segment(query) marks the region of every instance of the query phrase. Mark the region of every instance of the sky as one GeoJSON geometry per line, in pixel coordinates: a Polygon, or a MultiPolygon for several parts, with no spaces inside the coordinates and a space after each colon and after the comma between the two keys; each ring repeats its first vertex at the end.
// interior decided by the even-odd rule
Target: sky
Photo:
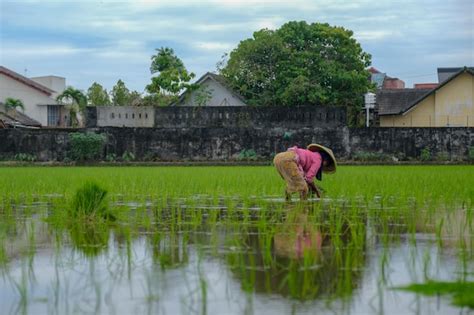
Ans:
{"type": "Polygon", "coordinates": [[[443,67],[474,66],[474,1],[470,0],[371,0],[340,1],[336,0],[142,0],[129,1],[85,0],[81,1],[57,0],[0,0],[0,64],[23,75],[30,77],[48,75],[65,76],[67,85],[84,90],[96,81],[109,90],[121,78],[129,89],[143,92],[151,77],[150,70],[151,57],[159,47],[171,47],[188,69],[196,74],[196,79],[208,71],[215,72],[217,64],[225,53],[230,53],[241,41],[251,37],[254,32],[263,28],[276,29],[288,21],[301,21],[325,23],[350,29],[364,50],[372,55],[372,65],[392,77],[398,77],[406,82],[406,87],[412,87],[413,83],[437,82],[436,68],[443,67]]]}

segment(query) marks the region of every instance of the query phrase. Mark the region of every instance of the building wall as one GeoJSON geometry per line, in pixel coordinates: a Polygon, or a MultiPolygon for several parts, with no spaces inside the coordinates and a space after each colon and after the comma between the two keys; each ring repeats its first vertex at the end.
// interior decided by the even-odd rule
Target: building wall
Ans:
{"type": "Polygon", "coordinates": [[[55,91],[56,92],[52,94],[52,98],[54,98],[54,99],[65,90],[66,86],[66,81],[64,77],[52,76],[43,76],[39,77],[35,77],[29,78],[34,81],[55,91]]]}
{"type": "Polygon", "coordinates": [[[474,97],[474,76],[468,73],[463,73],[435,92],[436,96],[435,102],[436,122],[436,127],[474,126],[474,107],[473,103],[474,97]]]}
{"type": "Polygon", "coordinates": [[[380,116],[380,127],[435,127],[435,108],[434,103],[435,95],[431,95],[425,99],[412,110],[404,115],[392,115],[380,116]]]}
{"type": "MultiPolygon", "coordinates": [[[[204,106],[245,106],[247,105],[235,96],[226,88],[221,85],[221,84],[210,78],[208,78],[200,85],[204,91],[208,91],[211,92],[211,97],[209,101],[204,106]]],[[[178,104],[178,106],[198,106],[196,100],[199,90],[190,93],[183,101],[178,104]]]]}
{"type": "Polygon", "coordinates": [[[25,109],[24,113],[28,116],[36,120],[46,127],[47,123],[47,106],[39,106],[37,105],[56,104],[57,102],[44,93],[39,91],[12,78],[3,74],[0,74],[0,101],[4,102],[6,98],[10,97],[12,98],[19,99],[23,102],[25,109]]]}
{"type": "Polygon", "coordinates": [[[108,126],[117,127],[154,127],[154,107],[122,106],[98,106],[93,108],[96,110],[96,127],[103,127],[108,126]]]}
{"type": "Polygon", "coordinates": [[[380,116],[380,127],[470,127],[474,126],[474,77],[467,73],[460,75],[425,99],[404,115],[394,115],[380,116]]]}

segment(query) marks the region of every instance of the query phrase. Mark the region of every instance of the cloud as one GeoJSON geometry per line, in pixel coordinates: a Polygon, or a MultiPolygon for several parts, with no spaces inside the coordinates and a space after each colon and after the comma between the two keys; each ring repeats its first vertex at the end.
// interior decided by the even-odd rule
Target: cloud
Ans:
{"type": "Polygon", "coordinates": [[[206,50],[212,50],[223,51],[232,49],[235,46],[231,43],[215,42],[197,42],[193,44],[193,46],[199,49],[206,50]]]}
{"type": "Polygon", "coordinates": [[[473,24],[472,15],[472,2],[467,0],[446,1],[442,0],[431,0],[427,9],[426,2],[402,0],[394,2],[386,0],[377,1],[361,0],[352,1],[334,0],[203,0],[130,0],[126,1],[106,0],[84,0],[80,1],[27,1],[2,1],[0,9],[2,54],[2,63],[17,69],[29,69],[66,76],[68,81],[86,88],[90,81],[96,81],[105,85],[114,84],[119,77],[133,85],[133,89],[141,90],[148,83],[150,57],[159,46],[172,47],[188,68],[198,76],[207,71],[212,71],[223,52],[230,52],[242,40],[251,37],[253,32],[262,28],[275,29],[290,20],[305,20],[309,23],[323,22],[344,27],[354,31],[354,36],[373,57],[376,67],[388,72],[430,73],[441,63],[464,64],[472,58],[473,24]]]}

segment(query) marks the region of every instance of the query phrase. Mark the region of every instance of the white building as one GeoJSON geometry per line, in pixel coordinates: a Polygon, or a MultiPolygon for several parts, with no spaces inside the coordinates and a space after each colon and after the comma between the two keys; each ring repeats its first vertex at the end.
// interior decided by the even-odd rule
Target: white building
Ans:
{"type": "Polygon", "coordinates": [[[229,87],[224,77],[208,72],[201,77],[196,83],[199,87],[197,90],[187,91],[180,95],[178,101],[171,105],[176,106],[246,106],[245,99],[235,91],[229,87]]]}
{"type": "Polygon", "coordinates": [[[45,76],[32,78],[28,78],[0,65],[0,102],[4,102],[8,98],[12,98],[21,100],[24,106],[24,114],[41,123],[42,126],[61,127],[67,126],[69,119],[69,112],[60,104],[56,100],[56,96],[65,91],[65,78],[56,76],[45,76]]]}

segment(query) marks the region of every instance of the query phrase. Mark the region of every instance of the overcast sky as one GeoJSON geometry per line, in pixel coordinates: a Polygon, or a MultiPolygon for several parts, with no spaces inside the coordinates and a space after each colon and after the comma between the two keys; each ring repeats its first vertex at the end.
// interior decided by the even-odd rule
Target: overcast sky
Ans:
{"type": "Polygon", "coordinates": [[[372,65],[391,76],[403,79],[409,88],[415,82],[437,82],[436,67],[473,66],[474,0],[389,1],[385,0],[362,1],[312,0],[192,0],[70,1],[66,0],[48,1],[0,0],[1,38],[1,65],[28,76],[54,75],[66,77],[67,84],[85,90],[95,81],[109,89],[121,78],[130,89],[142,92],[150,80],[150,57],[156,48],[164,46],[171,47],[184,62],[186,67],[199,77],[206,72],[216,70],[216,64],[223,54],[237,47],[239,41],[251,37],[253,32],[263,28],[276,29],[287,21],[304,20],[308,22],[325,22],[353,30],[364,50],[372,55],[372,65]]]}

